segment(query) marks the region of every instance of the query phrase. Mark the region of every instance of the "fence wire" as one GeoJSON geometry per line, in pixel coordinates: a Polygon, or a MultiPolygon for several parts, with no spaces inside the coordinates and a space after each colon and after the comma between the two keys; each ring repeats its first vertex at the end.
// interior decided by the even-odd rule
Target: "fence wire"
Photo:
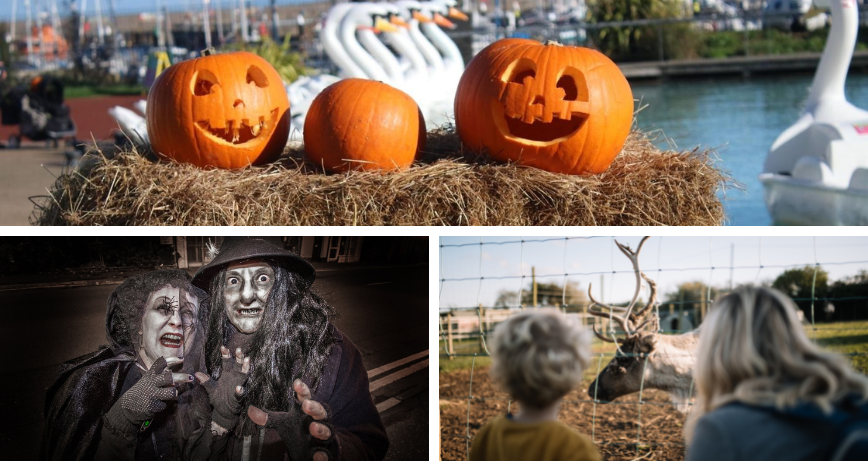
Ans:
{"type": "MultiPolygon", "coordinates": [[[[611,274],[613,279],[609,286],[610,294],[615,284],[614,277],[619,274],[635,274],[635,270],[614,270],[615,253],[611,251],[610,271],[570,272],[567,268],[567,246],[571,240],[612,239],[608,237],[567,237],[558,238],[521,239],[499,242],[484,242],[481,237],[478,243],[440,245],[441,275],[441,299],[446,282],[480,281],[476,296],[476,306],[440,308],[441,312],[439,324],[440,340],[443,344],[440,360],[464,357],[472,358],[468,385],[467,408],[464,434],[443,434],[443,437],[465,439],[465,451],[468,458],[472,438],[470,434],[471,404],[475,402],[502,401],[507,402],[507,414],[511,408],[512,399],[473,394],[473,382],[477,357],[490,357],[486,336],[503,317],[494,322],[489,318],[485,321],[480,297],[483,280],[506,280],[517,279],[520,283],[517,298],[520,304],[527,275],[524,271],[525,244],[564,241],[563,273],[533,274],[535,278],[561,277],[562,282],[561,303],[557,306],[565,316],[568,309],[578,309],[580,314],[586,312],[591,303],[568,304],[566,290],[568,277],[611,274]],[[464,277],[448,278],[443,275],[443,249],[464,247],[515,244],[519,244],[521,275],[486,276],[483,272],[482,255],[481,250],[477,277],[464,277]],[[460,340],[471,343],[477,342],[482,352],[458,353],[450,349],[453,339],[450,331],[452,326],[452,313],[467,316],[468,312],[475,309],[478,325],[473,332],[456,334],[460,340]],[[444,320],[448,326],[444,330],[444,320]]],[[[638,455],[640,448],[655,447],[684,447],[684,443],[671,443],[642,440],[642,406],[647,405],[662,407],[674,407],[679,404],[668,402],[664,403],[644,401],[645,381],[649,354],[638,354],[626,353],[617,348],[617,352],[603,352],[598,354],[595,377],[600,375],[604,358],[618,356],[639,357],[643,362],[638,400],[634,399],[607,402],[597,399],[596,388],[594,398],[564,400],[562,409],[571,404],[591,404],[591,439],[597,446],[635,446],[638,455]],[[597,403],[605,403],[612,406],[637,405],[635,442],[625,442],[597,440],[597,403]]],[[[821,266],[856,264],[868,264],[868,259],[840,262],[820,262],[817,252],[816,238],[813,239],[813,261],[796,264],[763,264],[763,242],[759,239],[756,265],[727,266],[713,265],[713,238],[708,242],[709,256],[709,266],[702,267],[662,268],[661,263],[662,245],[658,245],[657,268],[645,272],[656,271],[658,283],[663,273],[708,270],[708,285],[700,293],[701,299],[668,301],[664,305],[679,306],[700,304],[711,305],[712,285],[715,270],[756,269],[755,282],[764,269],[813,268],[811,296],[807,298],[792,298],[797,302],[810,302],[810,323],[804,327],[810,329],[815,342],[817,331],[845,331],[860,330],[865,327],[818,327],[815,318],[815,302],[823,300],[816,297],[817,275],[821,266]]],[[[835,302],[868,300],[867,295],[833,298],[835,302]]],[[[488,312],[518,313],[512,307],[521,307],[523,311],[526,307],[521,304],[501,309],[484,309],[488,312]]],[[[692,408],[694,385],[692,378],[685,406],[692,408]]],[[[839,355],[849,357],[868,356],[868,352],[839,353],[839,355]]],[[[659,333],[677,333],[683,325],[679,324],[679,330],[666,330],[658,326],[659,333]]],[[[613,339],[615,334],[610,315],[609,332],[613,339]]],[[[684,413],[682,424],[686,423],[689,411],[684,413]]],[[[654,307],[659,319],[659,301],[654,307]]],[[[666,357],[678,357],[670,354],[666,357]]]]}

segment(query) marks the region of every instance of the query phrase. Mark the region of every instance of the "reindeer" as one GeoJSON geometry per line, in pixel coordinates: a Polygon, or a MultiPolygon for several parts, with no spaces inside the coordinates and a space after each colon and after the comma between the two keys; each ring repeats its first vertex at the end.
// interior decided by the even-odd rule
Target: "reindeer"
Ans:
{"type": "Polygon", "coordinates": [[[618,248],[631,260],[636,276],[636,288],[633,298],[627,307],[611,306],[598,302],[594,299],[589,285],[588,294],[592,303],[588,312],[592,315],[616,321],[627,336],[616,340],[602,334],[593,326],[594,334],[604,341],[616,343],[618,352],[589,387],[588,394],[601,403],[606,403],[628,394],[639,392],[644,371],[644,388],[658,389],[668,392],[678,411],[687,412],[692,391],[692,374],[699,335],[699,329],[680,335],[658,335],[659,319],[651,308],[656,304],[656,283],[645,275],[639,268],[638,257],[644,243],[650,237],[644,237],[635,252],[616,241],[618,248]],[[642,278],[646,281],[651,289],[649,299],[645,306],[633,311],[642,287],[642,278]]]}

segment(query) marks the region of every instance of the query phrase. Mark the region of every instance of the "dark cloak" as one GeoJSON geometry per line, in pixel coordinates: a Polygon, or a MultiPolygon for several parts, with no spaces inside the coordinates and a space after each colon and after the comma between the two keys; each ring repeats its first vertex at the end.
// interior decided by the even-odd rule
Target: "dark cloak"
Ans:
{"type": "MultiPolygon", "coordinates": [[[[44,410],[45,422],[40,460],[89,460],[94,458],[98,448],[103,424],[102,417],[122,395],[126,378],[135,367],[135,349],[131,343],[130,332],[138,330],[138,324],[130,325],[130,319],[141,318],[141,310],[129,304],[129,299],[124,297],[124,291],[134,290],[149,282],[165,285],[168,278],[184,278],[189,282],[189,276],[184,271],[158,271],[129,278],[114,291],[109,299],[106,314],[106,332],[110,345],[63,363],[58,378],[47,391],[44,410]]],[[[173,416],[174,444],[178,450],[171,456],[187,458],[199,457],[192,450],[208,448],[203,436],[210,434],[210,407],[205,393],[200,386],[180,385],[178,404],[171,403],[166,411],[158,415],[155,420],[173,416]]],[[[204,327],[197,331],[196,343],[186,358],[181,372],[192,372],[193,368],[204,369],[201,345],[204,341],[204,327]]],[[[199,325],[208,314],[207,294],[187,283],[180,283],[183,288],[194,292],[200,301],[199,325]]],[[[141,441],[151,436],[151,429],[140,434],[139,448],[143,448],[141,441]]],[[[156,423],[153,430],[159,431],[156,423]]]]}

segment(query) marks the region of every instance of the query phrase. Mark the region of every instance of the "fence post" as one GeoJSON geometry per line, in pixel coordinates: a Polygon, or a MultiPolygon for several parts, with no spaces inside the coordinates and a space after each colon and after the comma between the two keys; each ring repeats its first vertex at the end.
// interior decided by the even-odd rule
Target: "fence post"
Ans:
{"type": "Polygon", "coordinates": [[[479,346],[481,351],[485,351],[484,338],[484,334],[482,326],[483,326],[482,313],[484,309],[482,308],[482,304],[479,304],[477,311],[478,315],[479,329],[479,346]]]}
{"type": "Polygon", "coordinates": [[[447,313],[447,347],[450,355],[449,360],[453,360],[454,351],[453,344],[452,320],[452,313],[451,311],[447,313]]]}
{"type": "Polygon", "coordinates": [[[685,292],[682,290],[679,302],[678,325],[678,333],[682,333],[684,330],[683,326],[684,312],[684,298],[685,292]]]}

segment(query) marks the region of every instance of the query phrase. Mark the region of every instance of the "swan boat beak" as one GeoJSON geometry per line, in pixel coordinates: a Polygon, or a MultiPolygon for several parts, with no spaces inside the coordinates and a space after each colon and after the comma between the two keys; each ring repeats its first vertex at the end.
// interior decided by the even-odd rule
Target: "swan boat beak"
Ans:
{"type": "Polygon", "coordinates": [[[454,7],[449,7],[448,15],[450,18],[459,20],[464,21],[468,21],[469,19],[467,15],[461,11],[454,7]]]}

